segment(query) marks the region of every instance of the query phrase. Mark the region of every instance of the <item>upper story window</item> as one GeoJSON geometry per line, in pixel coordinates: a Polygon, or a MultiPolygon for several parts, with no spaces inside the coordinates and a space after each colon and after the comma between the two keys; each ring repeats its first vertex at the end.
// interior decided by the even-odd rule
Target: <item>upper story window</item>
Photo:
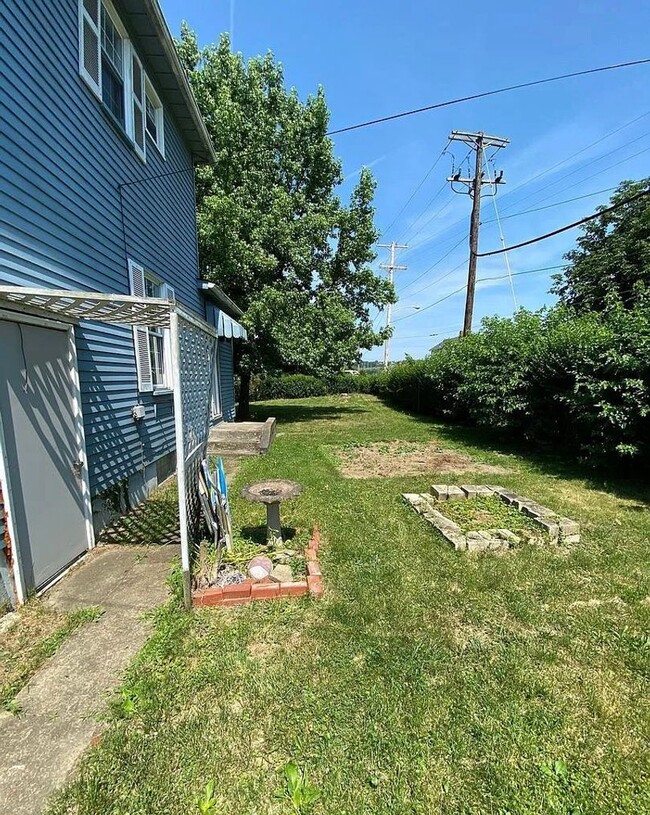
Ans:
{"type": "Polygon", "coordinates": [[[146,124],[146,131],[148,135],[156,145],[164,157],[164,135],[163,108],[159,98],[156,93],[148,78],[145,77],[145,102],[146,124]]]}
{"type": "Polygon", "coordinates": [[[79,0],[80,74],[98,97],[116,122],[130,139],[136,152],[142,159],[146,160],[146,135],[148,133],[164,157],[164,122],[162,105],[150,81],[146,76],[141,62],[110,0],[79,0]]]}

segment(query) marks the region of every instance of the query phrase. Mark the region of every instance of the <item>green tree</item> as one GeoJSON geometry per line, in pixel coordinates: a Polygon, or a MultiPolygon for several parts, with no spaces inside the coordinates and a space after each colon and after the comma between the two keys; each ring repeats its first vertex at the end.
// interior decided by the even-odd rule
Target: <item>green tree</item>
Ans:
{"type": "MultiPolygon", "coordinates": [[[[627,308],[633,307],[642,295],[643,289],[650,289],[650,195],[632,202],[610,213],[606,213],[584,225],[580,236],[577,240],[577,247],[566,254],[564,258],[570,262],[563,274],[557,276],[552,291],[559,295],[561,301],[579,313],[594,311],[603,312],[613,301],[619,301],[627,308]]],[[[625,181],[621,183],[612,197],[611,204],[620,203],[650,188],[650,177],[637,182],[625,181]]]]}
{"type": "Polygon", "coordinates": [[[335,194],[343,174],[327,134],[329,114],[322,88],[302,103],[295,90],[286,91],[282,67],[270,54],[244,62],[241,54],[232,54],[228,36],[222,36],[218,45],[200,49],[195,34],[184,24],[178,49],[217,152],[216,164],[196,171],[200,259],[204,277],[219,284],[245,311],[244,322],[252,339],[238,359],[242,383],[241,414],[247,413],[250,373],[279,368],[324,376],[356,363],[362,351],[383,342],[384,330],[374,331],[369,310],[394,301],[393,286],[373,273],[369,265],[374,259],[373,244],[377,239],[372,202],[376,183],[365,167],[346,207],[335,194]]]}

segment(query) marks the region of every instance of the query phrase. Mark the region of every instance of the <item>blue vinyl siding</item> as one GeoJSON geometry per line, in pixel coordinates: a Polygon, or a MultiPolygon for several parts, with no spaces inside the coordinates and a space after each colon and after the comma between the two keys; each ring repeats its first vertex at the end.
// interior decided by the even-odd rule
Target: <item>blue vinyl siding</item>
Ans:
{"type": "Polygon", "coordinates": [[[235,399],[234,380],[233,357],[233,345],[232,340],[220,338],[218,343],[221,403],[222,411],[222,417],[224,421],[234,421],[235,417],[235,399]]]}
{"type": "MultiPolygon", "coordinates": [[[[165,113],[165,160],[148,139],[146,164],[139,159],[126,136],[119,131],[78,73],[78,0],[6,0],[0,6],[0,28],[4,45],[0,50],[0,108],[3,112],[0,136],[0,284],[129,293],[127,257],[132,257],[174,288],[177,299],[201,318],[206,314],[199,292],[192,158],[169,115],[165,113]]],[[[174,429],[170,395],[139,394],[131,328],[87,323],[75,327],[92,493],[98,493],[173,449],[174,429]],[[147,416],[138,428],[131,418],[131,409],[138,400],[146,405],[147,416]]],[[[154,73],[148,73],[165,106],[154,73]]],[[[120,13],[124,24],[129,27],[128,16],[120,13]]]]}

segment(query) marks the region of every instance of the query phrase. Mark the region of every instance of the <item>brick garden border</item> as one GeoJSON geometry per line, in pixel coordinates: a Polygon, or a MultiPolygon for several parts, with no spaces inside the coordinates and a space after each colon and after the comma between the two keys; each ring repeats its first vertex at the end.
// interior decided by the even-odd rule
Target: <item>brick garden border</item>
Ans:
{"type": "Polygon", "coordinates": [[[192,601],[193,607],[214,606],[226,607],[246,604],[253,600],[270,600],[282,597],[303,596],[309,594],[315,598],[322,597],[324,592],[321,572],[317,556],[320,545],[320,531],[314,526],[311,539],[305,551],[307,574],[306,580],[277,583],[267,577],[260,580],[249,578],[240,583],[223,587],[212,587],[193,591],[192,601]]]}
{"type": "Polygon", "coordinates": [[[494,529],[486,531],[472,531],[464,533],[459,525],[444,516],[436,507],[445,501],[460,500],[481,496],[496,495],[504,502],[531,518],[535,524],[548,534],[552,543],[571,544],[580,543],[580,527],[576,521],[561,516],[538,503],[499,486],[485,485],[431,485],[431,493],[413,494],[403,494],[402,497],[423,517],[442,534],[445,539],[459,551],[483,551],[509,548],[511,544],[520,543],[521,538],[508,529],[494,529]]]}

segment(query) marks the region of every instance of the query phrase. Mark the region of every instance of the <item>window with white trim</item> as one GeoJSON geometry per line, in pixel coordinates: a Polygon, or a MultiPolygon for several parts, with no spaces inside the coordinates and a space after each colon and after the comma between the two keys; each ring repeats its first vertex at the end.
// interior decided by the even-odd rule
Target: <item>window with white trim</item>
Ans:
{"type": "Polygon", "coordinates": [[[164,157],[164,116],[163,107],[158,96],[149,79],[145,76],[145,100],[146,130],[147,134],[151,139],[164,157]]]}
{"type": "Polygon", "coordinates": [[[164,118],[162,104],[145,72],[126,30],[109,0],[79,0],[79,70],[81,76],[100,100],[113,119],[130,139],[136,152],[142,159],[146,161],[146,134],[150,136],[164,157],[164,118]]]}
{"type": "MultiPolygon", "coordinates": [[[[139,391],[147,392],[168,390],[173,387],[173,373],[171,367],[170,331],[159,327],[133,326],[134,342],[139,391]]],[[[129,270],[131,294],[144,299],[148,297],[168,299],[174,299],[174,290],[154,274],[133,260],[129,260],[129,270]]]]}

